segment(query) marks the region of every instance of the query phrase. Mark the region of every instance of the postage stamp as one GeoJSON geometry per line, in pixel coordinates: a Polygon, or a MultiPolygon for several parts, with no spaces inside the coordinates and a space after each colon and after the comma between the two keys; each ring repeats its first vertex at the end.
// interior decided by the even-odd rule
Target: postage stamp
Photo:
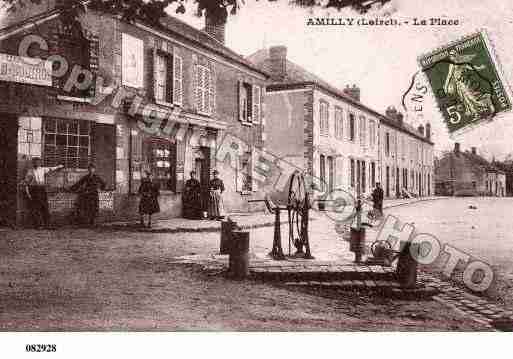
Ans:
{"type": "Polygon", "coordinates": [[[493,119],[499,114],[510,111],[512,107],[511,97],[486,32],[482,30],[422,56],[418,59],[420,65],[428,80],[450,134],[455,135],[460,133],[466,129],[493,119]]]}

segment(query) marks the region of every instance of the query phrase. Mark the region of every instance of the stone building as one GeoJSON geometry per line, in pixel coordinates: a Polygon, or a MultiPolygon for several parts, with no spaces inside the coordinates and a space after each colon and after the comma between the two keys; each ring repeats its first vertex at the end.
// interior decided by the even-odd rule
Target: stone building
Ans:
{"type": "Polygon", "coordinates": [[[131,218],[137,215],[137,191],[143,171],[151,170],[161,187],[161,217],[181,216],[181,193],[189,172],[195,168],[205,188],[213,169],[218,169],[227,189],[225,198],[228,211],[248,210],[247,200],[257,192],[251,177],[251,158],[253,150],[263,146],[261,126],[263,114],[261,97],[268,75],[224,45],[224,24],[213,24],[209,20],[204,31],[198,30],[171,16],[161,19],[161,25],[151,27],[142,23],[126,23],[116,17],[88,10],[75,24],[63,22],[60,12],[51,5],[54,1],[44,1],[40,4],[13,16],[8,26],[0,30],[1,65],[0,88],[4,100],[0,103],[0,140],[9,150],[2,151],[0,181],[10,189],[2,192],[2,205],[17,209],[9,214],[9,220],[23,222],[26,214],[24,196],[16,190],[32,156],[41,156],[46,166],[65,164],[65,170],[47,177],[50,206],[54,219],[66,219],[73,209],[75,195],[63,190],[84,174],[88,162],[97,164],[97,171],[107,182],[109,190],[101,194],[101,219],[131,218]],[[216,159],[216,149],[228,133],[247,144],[246,152],[238,158],[235,167],[216,159]],[[36,63],[31,58],[43,60],[36,63]]]}
{"type": "Polygon", "coordinates": [[[264,129],[267,150],[303,170],[320,183],[317,187],[321,194],[336,189],[368,195],[372,192],[376,182],[382,182],[387,198],[401,194],[399,188],[406,187],[423,196],[432,194],[431,184],[432,178],[433,144],[430,138],[397,119],[379,113],[360,102],[360,89],[354,85],[341,90],[335,87],[298,65],[287,59],[287,49],[283,45],[260,50],[247,58],[272,76],[266,90],[265,105],[267,114],[264,129]],[[415,176],[415,180],[408,183],[400,178],[404,169],[415,176]],[[400,144],[407,143],[411,151],[403,151],[397,154],[403,148],[397,145],[398,140],[400,144]],[[424,157],[416,155],[419,148],[423,151],[424,157]]]}
{"type": "Polygon", "coordinates": [[[381,145],[380,158],[380,164],[382,172],[381,178],[386,197],[415,196],[430,196],[434,194],[434,164],[433,143],[431,139],[431,126],[428,122],[425,127],[421,125],[416,129],[405,121],[402,114],[390,106],[386,111],[386,117],[381,120],[380,127],[380,141],[381,145]]]}
{"type": "Polygon", "coordinates": [[[446,153],[436,161],[435,175],[436,191],[436,195],[475,196],[496,196],[501,197],[506,195],[506,174],[496,166],[481,156],[477,154],[477,149],[473,146],[470,151],[461,151],[459,143],[455,143],[454,150],[446,153]]]}

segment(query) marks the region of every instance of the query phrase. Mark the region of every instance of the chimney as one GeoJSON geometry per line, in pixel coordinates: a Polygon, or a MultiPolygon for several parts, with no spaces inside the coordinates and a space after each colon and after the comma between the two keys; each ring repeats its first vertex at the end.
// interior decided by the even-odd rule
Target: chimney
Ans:
{"type": "Polygon", "coordinates": [[[431,140],[431,127],[430,123],[427,123],[426,126],[426,138],[429,140],[431,140]]]}
{"type": "Polygon", "coordinates": [[[402,127],[403,125],[403,121],[404,115],[400,112],[398,112],[397,115],[397,121],[398,125],[402,127]]]}
{"type": "Polygon", "coordinates": [[[459,143],[455,143],[454,148],[454,152],[457,154],[459,154],[460,150],[460,145],[459,143]]]}
{"type": "Polygon", "coordinates": [[[343,91],[344,93],[353,99],[359,102],[360,102],[360,88],[353,84],[351,88],[348,84],[346,87],[343,91]]]}
{"type": "Polygon", "coordinates": [[[418,127],[418,131],[423,137],[424,135],[424,127],[423,125],[419,125],[418,127]]]}
{"type": "Polygon", "coordinates": [[[387,106],[386,113],[385,111],[386,116],[392,119],[395,119],[397,115],[397,111],[394,106],[389,106],[388,108],[387,106]]]}
{"type": "Polygon", "coordinates": [[[476,147],[471,147],[471,152],[473,155],[477,155],[477,151],[476,147]]]}
{"type": "Polygon", "coordinates": [[[220,43],[225,44],[226,17],[224,16],[216,16],[212,15],[209,11],[206,11],[205,18],[205,27],[204,31],[211,36],[220,42],[220,43]]]}
{"type": "Polygon", "coordinates": [[[284,81],[287,71],[287,46],[274,46],[269,49],[269,53],[271,66],[271,79],[274,81],[284,81]]]}

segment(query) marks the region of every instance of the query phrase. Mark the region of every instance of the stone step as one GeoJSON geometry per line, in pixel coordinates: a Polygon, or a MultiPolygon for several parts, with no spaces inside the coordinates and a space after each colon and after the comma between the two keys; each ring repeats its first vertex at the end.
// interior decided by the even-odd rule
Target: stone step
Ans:
{"type": "Polygon", "coordinates": [[[288,287],[303,288],[310,288],[322,290],[335,290],[354,291],[378,293],[390,297],[398,299],[408,300],[429,299],[435,295],[439,294],[439,290],[433,287],[420,285],[414,289],[401,288],[401,284],[394,280],[389,281],[381,280],[374,281],[370,280],[360,281],[362,280],[342,280],[340,281],[301,281],[285,282],[284,285],[288,287]]]}
{"type": "Polygon", "coordinates": [[[256,279],[271,281],[278,281],[282,282],[289,281],[297,282],[302,281],[325,281],[323,282],[351,280],[364,281],[368,280],[373,281],[392,281],[396,280],[396,276],[395,271],[391,268],[385,268],[381,267],[371,268],[367,266],[351,266],[323,266],[315,267],[311,266],[299,267],[288,267],[280,266],[272,267],[268,266],[258,267],[250,267],[250,273],[256,279]]]}

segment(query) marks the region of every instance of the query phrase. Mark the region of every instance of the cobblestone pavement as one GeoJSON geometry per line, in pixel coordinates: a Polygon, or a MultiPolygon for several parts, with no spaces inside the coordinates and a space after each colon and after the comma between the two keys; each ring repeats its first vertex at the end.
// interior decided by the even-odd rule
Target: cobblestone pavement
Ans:
{"type": "MultiPolygon", "coordinates": [[[[410,206],[391,208],[386,213],[396,215],[401,221],[413,223],[418,231],[429,233],[437,237],[442,244],[449,244],[468,254],[475,259],[481,260],[491,265],[495,272],[495,280],[490,289],[485,293],[487,297],[492,299],[509,310],[513,310],[513,222],[510,215],[513,211],[513,198],[471,198],[452,198],[417,204],[410,206]]],[[[446,257],[442,257],[441,260],[426,269],[435,274],[440,273],[446,261],[446,257]]],[[[458,267],[452,279],[458,283],[461,279],[461,272],[458,267]]]]}

